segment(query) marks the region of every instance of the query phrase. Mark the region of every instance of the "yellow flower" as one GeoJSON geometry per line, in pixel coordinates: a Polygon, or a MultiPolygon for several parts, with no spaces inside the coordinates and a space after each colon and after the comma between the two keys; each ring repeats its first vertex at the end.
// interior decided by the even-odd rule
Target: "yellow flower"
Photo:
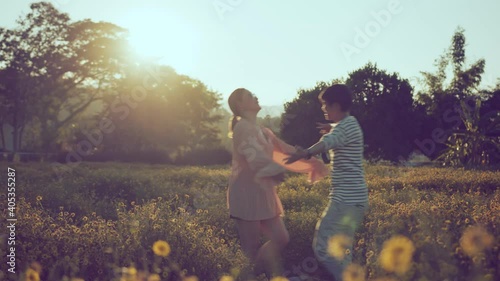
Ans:
{"type": "Polygon", "coordinates": [[[401,275],[407,272],[410,267],[412,262],[412,258],[415,248],[411,240],[404,236],[396,236],[384,242],[382,250],[380,256],[380,263],[383,269],[389,272],[394,272],[401,275]]]}
{"type": "Polygon", "coordinates": [[[355,264],[351,264],[347,266],[342,275],[344,281],[365,281],[365,270],[362,266],[355,264]]]}
{"type": "Polygon", "coordinates": [[[474,256],[480,253],[486,249],[491,248],[494,242],[494,239],[492,235],[488,233],[485,229],[480,226],[474,226],[466,229],[462,236],[460,240],[460,245],[463,250],[466,254],[470,256],[474,256]]]}
{"type": "Polygon", "coordinates": [[[30,268],[28,268],[26,272],[26,274],[25,281],[40,281],[39,273],[34,270],[30,268]]]}
{"type": "Polygon", "coordinates": [[[159,275],[157,274],[151,274],[150,276],[149,274],[147,281],[161,281],[161,279],[159,275]]]}
{"type": "Polygon", "coordinates": [[[30,264],[30,268],[37,272],[39,274],[43,273],[42,272],[42,268],[41,264],[35,261],[30,264]]]}
{"type": "Polygon", "coordinates": [[[155,254],[159,256],[166,257],[170,254],[171,249],[169,244],[165,241],[161,240],[159,240],[154,243],[152,248],[155,254]]]}
{"type": "Polygon", "coordinates": [[[491,274],[486,274],[485,276],[484,274],[484,279],[483,280],[487,281],[494,280],[493,277],[493,275],[491,274]]]}
{"type": "Polygon", "coordinates": [[[239,276],[239,275],[241,271],[238,267],[235,267],[231,268],[230,272],[232,276],[239,276]]]}
{"type": "Polygon", "coordinates": [[[135,276],[137,273],[137,271],[135,267],[129,267],[127,271],[129,275],[135,276]]]}
{"type": "Polygon", "coordinates": [[[191,276],[183,278],[183,281],[198,281],[199,279],[195,276],[191,276]]]}
{"type": "Polygon", "coordinates": [[[288,281],[289,279],[285,277],[279,276],[278,277],[274,277],[270,280],[273,281],[288,281]]]}
{"type": "Polygon", "coordinates": [[[39,196],[36,197],[37,202],[38,201],[40,201],[44,198],[43,197],[39,195],[39,196]]]}
{"type": "Polygon", "coordinates": [[[234,278],[230,276],[224,275],[226,276],[222,276],[219,281],[234,281],[234,278]]]}
{"type": "Polygon", "coordinates": [[[369,250],[366,254],[366,258],[369,258],[367,259],[371,258],[374,254],[374,252],[370,250],[370,252],[369,250]]]}
{"type": "Polygon", "coordinates": [[[346,252],[353,242],[351,238],[350,238],[346,235],[342,234],[338,234],[331,237],[328,241],[328,249],[327,247],[328,254],[338,260],[342,260],[343,259],[346,252]]]}

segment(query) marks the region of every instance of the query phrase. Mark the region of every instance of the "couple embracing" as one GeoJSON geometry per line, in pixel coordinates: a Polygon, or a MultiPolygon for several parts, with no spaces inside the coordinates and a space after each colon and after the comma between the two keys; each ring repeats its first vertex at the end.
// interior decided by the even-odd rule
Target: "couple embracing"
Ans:
{"type": "Polygon", "coordinates": [[[230,134],[233,140],[232,168],[227,195],[227,200],[230,216],[235,222],[238,232],[242,250],[251,262],[253,268],[242,273],[243,280],[252,280],[254,276],[263,273],[270,277],[283,275],[281,254],[289,241],[289,234],[283,222],[284,211],[275,187],[284,180],[285,170],[308,174],[309,181],[314,182],[319,181],[328,174],[328,168],[315,156],[333,150],[334,155],[328,204],[316,226],[313,241],[313,249],[317,260],[336,281],[341,281],[343,271],[352,262],[352,248],[355,231],[362,222],[368,207],[368,195],[362,163],[363,155],[363,133],[355,117],[349,114],[352,103],[351,93],[346,85],[337,84],[329,87],[321,92],[318,97],[326,118],[335,124],[319,124],[318,128],[326,132],[317,143],[306,149],[289,145],[281,140],[269,129],[257,125],[256,120],[260,108],[258,98],[248,90],[241,88],[234,90],[228,100],[229,106],[234,115],[230,127],[230,134]],[[328,255],[328,240],[336,235],[348,236],[347,254],[341,259],[328,255]],[[268,240],[262,246],[260,241],[263,234],[268,240]]]}

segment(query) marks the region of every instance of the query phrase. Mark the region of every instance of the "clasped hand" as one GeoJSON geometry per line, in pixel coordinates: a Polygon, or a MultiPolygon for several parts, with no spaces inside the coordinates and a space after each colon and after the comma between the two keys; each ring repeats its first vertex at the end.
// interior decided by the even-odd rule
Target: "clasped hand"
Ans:
{"type": "Polygon", "coordinates": [[[285,158],[284,157],[285,164],[291,164],[307,156],[307,150],[306,150],[299,146],[295,146],[296,150],[294,153],[288,153],[286,154],[290,156],[285,158]]]}
{"type": "MultiPolygon", "coordinates": [[[[286,154],[290,156],[285,158],[284,157],[285,164],[290,164],[295,162],[303,158],[307,157],[307,150],[299,146],[295,146],[296,150],[294,153],[288,153],[286,154]]],[[[318,122],[316,123],[317,127],[315,128],[319,129],[321,134],[325,134],[329,132],[332,128],[331,124],[327,123],[318,122]]]]}

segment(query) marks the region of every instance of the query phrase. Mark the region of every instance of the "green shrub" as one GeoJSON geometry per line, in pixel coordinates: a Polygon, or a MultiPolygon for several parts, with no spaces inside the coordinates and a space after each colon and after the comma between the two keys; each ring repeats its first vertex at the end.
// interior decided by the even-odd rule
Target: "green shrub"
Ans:
{"type": "MultiPolygon", "coordinates": [[[[230,172],[228,166],[192,167],[119,163],[80,163],[58,180],[49,164],[16,163],[16,197],[18,201],[18,221],[16,228],[20,242],[16,249],[19,270],[25,270],[31,262],[38,261],[44,268],[42,280],[61,280],[62,276],[81,276],[88,280],[114,280],[118,269],[132,265],[142,272],[161,272],[171,276],[177,267],[204,280],[217,280],[223,274],[245,266],[245,260],[239,248],[238,236],[233,221],[229,219],[226,203],[227,180],[230,172]],[[167,241],[173,249],[168,259],[160,259],[152,253],[151,246],[157,240],[167,241]]],[[[499,276],[498,259],[500,252],[500,178],[497,172],[424,167],[416,168],[367,165],[365,169],[369,189],[370,209],[361,228],[357,233],[353,257],[355,263],[365,266],[368,278],[394,277],[398,280],[493,280],[492,276],[499,276]],[[378,261],[384,242],[396,235],[404,235],[411,240],[415,248],[412,266],[404,276],[397,276],[384,270],[378,261]],[[460,241],[469,226],[480,226],[495,239],[493,245],[475,257],[469,256],[460,241]]],[[[291,270],[314,257],[311,246],[315,225],[328,201],[329,180],[325,179],[313,185],[307,182],[305,176],[288,174],[286,181],[278,186],[278,192],[285,209],[285,223],[289,231],[291,240],[284,253],[286,268],[291,270]]],[[[310,275],[326,277],[320,267],[310,275]]],[[[0,163],[0,170],[6,170],[6,163],[0,163]]],[[[6,273],[6,264],[2,264],[0,268],[6,273]]]]}

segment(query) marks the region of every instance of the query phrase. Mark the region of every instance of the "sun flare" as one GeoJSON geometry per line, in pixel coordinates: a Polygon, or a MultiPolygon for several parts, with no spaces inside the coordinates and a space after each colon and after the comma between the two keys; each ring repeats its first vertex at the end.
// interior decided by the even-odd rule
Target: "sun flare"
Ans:
{"type": "Polygon", "coordinates": [[[156,59],[162,63],[172,66],[180,73],[191,73],[197,66],[200,49],[200,42],[199,34],[195,28],[188,20],[172,14],[164,10],[142,9],[132,11],[122,17],[120,25],[128,29],[129,33],[128,41],[135,53],[141,57],[156,59]]]}

